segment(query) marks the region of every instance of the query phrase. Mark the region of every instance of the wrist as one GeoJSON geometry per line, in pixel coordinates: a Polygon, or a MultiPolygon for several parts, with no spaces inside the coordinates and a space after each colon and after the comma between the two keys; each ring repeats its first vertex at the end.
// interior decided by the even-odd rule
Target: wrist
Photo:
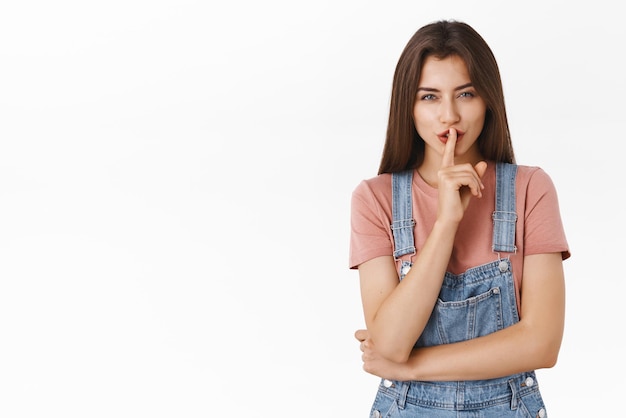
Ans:
{"type": "Polygon", "coordinates": [[[444,236],[442,237],[448,236],[453,238],[456,234],[460,221],[457,221],[448,219],[444,219],[436,218],[431,234],[433,233],[437,235],[444,236]]]}

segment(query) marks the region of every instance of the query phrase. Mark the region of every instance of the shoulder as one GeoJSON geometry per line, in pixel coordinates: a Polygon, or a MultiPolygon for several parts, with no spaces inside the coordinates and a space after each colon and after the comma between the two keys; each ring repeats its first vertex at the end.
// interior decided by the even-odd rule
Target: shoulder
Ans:
{"type": "Polygon", "coordinates": [[[542,168],[537,166],[521,165],[517,165],[518,176],[525,178],[531,178],[535,176],[540,179],[545,178],[549,179],[548,175],[542,168]]]}
{"type": "Polygon", "coordinates": [[[524,190],[527,195],[530,194],[536,196],[540,196],[546,193],[555,193],[555,187],[550,175],[539,166],[517,165],[517,185],[524,190]]]}
{"type": "Polygon", "coordinates": [[[352,193],[353,199],[359,199],[365,201],[370,200],[373,198],[390,195],[391,189],[391,174],[385,173],[386,174],[381,174],[371,178],[362,180],[354,189],[352,193]]]}
{"type": "Polygon", "coordinates": [[[391,174],[382,174],[371,178],[363,180],[357,185],[352,194],[351,207],[352,221],[354,225],[375,225],[382,227],[390,223],[390,218],[392,210],[392,205],[391,174]]]}

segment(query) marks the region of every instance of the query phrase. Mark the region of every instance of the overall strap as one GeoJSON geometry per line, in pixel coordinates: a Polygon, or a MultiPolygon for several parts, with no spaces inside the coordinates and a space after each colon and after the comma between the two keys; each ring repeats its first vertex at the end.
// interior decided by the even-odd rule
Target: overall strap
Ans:
{"type": "Polygon", "coordinates": [[[403,255],[416,252],[414,243],[413,230],[415,222],[412,216],[412,186],[413,170],[407,170],[396,173],[392,173],[392,222],[391,227],[394,239],[394,258],[397,259],[403,255]]]}
{"type": "Polygon", "coordinates": [[[514,253],[517,249],[515,245],[515,233],[517,217],[516,210],[516,189],[515,185],[516,181],[517,165],[506,163],[496,163],[496,179],[495,210],[493,213],[493,233],[492,250],[495,252],[503,252],[514,253]]]}

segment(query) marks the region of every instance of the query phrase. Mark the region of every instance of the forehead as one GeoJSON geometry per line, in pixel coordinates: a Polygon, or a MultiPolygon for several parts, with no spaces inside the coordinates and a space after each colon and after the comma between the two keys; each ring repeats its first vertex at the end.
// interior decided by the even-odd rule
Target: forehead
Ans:
{"type": "Polygon", "coordinates": [[[434,56],[430,56],[426,58],[423,64],[418,85],[420,87],[441,88],[453,86],[453,87],[468,83],[470,82],[469,71],[463,59],[456,55],[452,55],[442,59],[434,56]]]}

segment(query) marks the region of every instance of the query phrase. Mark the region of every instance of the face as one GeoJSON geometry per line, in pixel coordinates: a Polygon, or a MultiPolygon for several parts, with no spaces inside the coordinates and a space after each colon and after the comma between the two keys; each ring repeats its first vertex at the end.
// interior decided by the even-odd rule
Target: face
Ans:
{"type": "Polygon", "coordinates": [[[427,57],[423,65],[413,112],[414,121],[418,133],[425,142],[424,164],[435,166],[440,164],[449,129],[454,128],[457,132],[457,141],[455,149],[455,163],[469,162],[474,163],[481,159],[477,141],[483,127],[486,113],[486,105],[483,99],[479,97],[471,82],[465,62],[459,56],[450,56],[444,59],[438,59],[434,57],[427,57]]]}

